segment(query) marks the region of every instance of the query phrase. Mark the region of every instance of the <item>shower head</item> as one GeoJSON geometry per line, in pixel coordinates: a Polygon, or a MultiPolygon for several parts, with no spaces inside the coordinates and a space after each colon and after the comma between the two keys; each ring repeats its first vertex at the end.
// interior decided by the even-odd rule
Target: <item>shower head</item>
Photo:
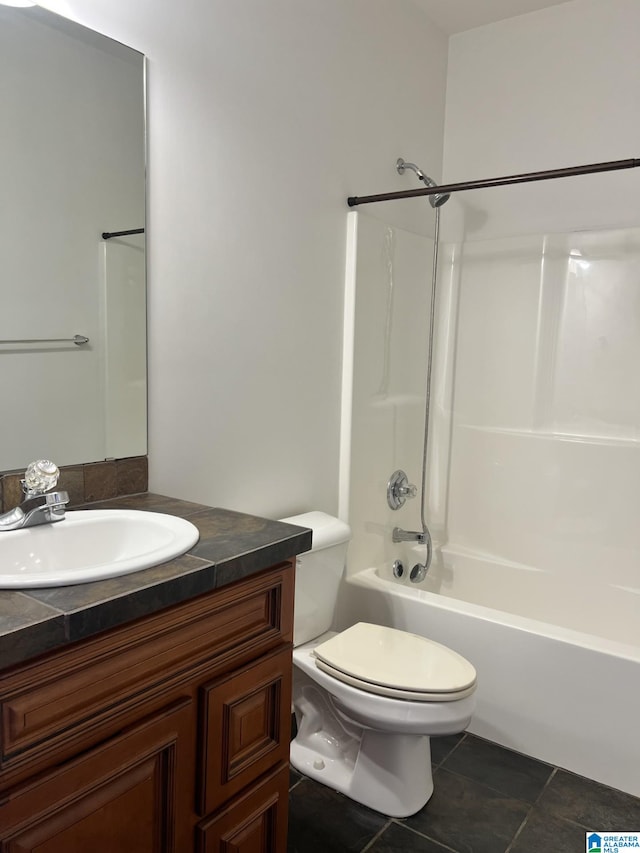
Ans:
{"type": "MultiPolygon", "coordinates": [[[[434,188],[438,186],[436,182],[431,178],[423,173],[414,163],[404,161],[402,157],[397,160],[396,167],[398,172],[401,176],[407,168],[412,170],[423,183],[430,188],[434,188]]],[[[434,209],[441,206],[449,199],[450,195],[445,193],[438,193],[429,196],[429,202],[434,209]]]]}

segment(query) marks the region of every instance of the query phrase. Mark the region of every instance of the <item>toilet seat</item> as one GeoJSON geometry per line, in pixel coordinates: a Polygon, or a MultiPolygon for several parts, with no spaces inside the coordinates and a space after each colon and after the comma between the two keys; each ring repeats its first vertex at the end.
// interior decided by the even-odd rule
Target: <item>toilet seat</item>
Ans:
{"type": "Polygon", "coordinates": [[[396,698],[432,702],[450,702],[464,698],[474,692],[476,684],[476,669],[463,657],[451,649],[421,636],[383,626],[366,623],[359,623],[316,646],[313,652],[317,667],[338,680],[370,693],[396,698]]]}

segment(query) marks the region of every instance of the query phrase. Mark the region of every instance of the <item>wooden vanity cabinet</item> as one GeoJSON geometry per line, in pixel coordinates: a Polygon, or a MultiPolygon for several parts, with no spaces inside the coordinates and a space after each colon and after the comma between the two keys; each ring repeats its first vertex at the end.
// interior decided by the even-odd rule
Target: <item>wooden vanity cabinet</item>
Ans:
{"type": "Polygon", "coordinates": [[[286,849],[294,565],[289,561],[233,584],[0,673],[0,853],[216,853],[283,853],[286,849]]]}

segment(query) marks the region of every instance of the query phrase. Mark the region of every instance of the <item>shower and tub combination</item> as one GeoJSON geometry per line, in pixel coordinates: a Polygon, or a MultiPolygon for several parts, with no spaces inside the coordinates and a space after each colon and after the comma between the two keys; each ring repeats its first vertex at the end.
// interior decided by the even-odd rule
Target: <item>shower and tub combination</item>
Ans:
{"type": "Polygon", "coordinates": [[[425,187],[351,199],[350,206],[428,196],[436,223],[418,233],[357,211],[349,214],[340,514],[353,528],[338,622],[370,621],[409,631],[444,644],[471,661],[479,674],[471,732],[640,797],[640,542],[636,534],[640,505],[640,401],[631,366],[640,358],[640,306],[636,281],[640,263],[640,228],[636,222],[597,231],[576,229],[501,232],[458,228],[466,213],[456,193],[568,177],[580,181],[592,173],[634,168],[638,159],[438,186],[417,166],[400,159],[395,168],[413,173],[425,187]],[[440,232],[439,211],[451,196],[443,215],[455,224],[440,232]]]}

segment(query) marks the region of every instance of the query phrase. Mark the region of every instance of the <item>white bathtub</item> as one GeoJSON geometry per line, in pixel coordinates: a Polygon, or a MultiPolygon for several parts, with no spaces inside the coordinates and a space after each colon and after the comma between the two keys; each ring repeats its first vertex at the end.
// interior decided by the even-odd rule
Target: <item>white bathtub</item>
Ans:
{"type": "Polygon", "coordinates": [[[352,621],[374,621],[421,634],[448,645],[472,661],[478,672],[477,709],[469,730],[482,737],[640,797],[640,592],[605,584],[587,589],[568,578],[563,586],[543,572],[511,564],[501,565],[460,552],[444,554],[445,569],[438,565],[421,586],[393,579],[372,568],[351,575],[346,581],[341,611],[352,621]]]}

